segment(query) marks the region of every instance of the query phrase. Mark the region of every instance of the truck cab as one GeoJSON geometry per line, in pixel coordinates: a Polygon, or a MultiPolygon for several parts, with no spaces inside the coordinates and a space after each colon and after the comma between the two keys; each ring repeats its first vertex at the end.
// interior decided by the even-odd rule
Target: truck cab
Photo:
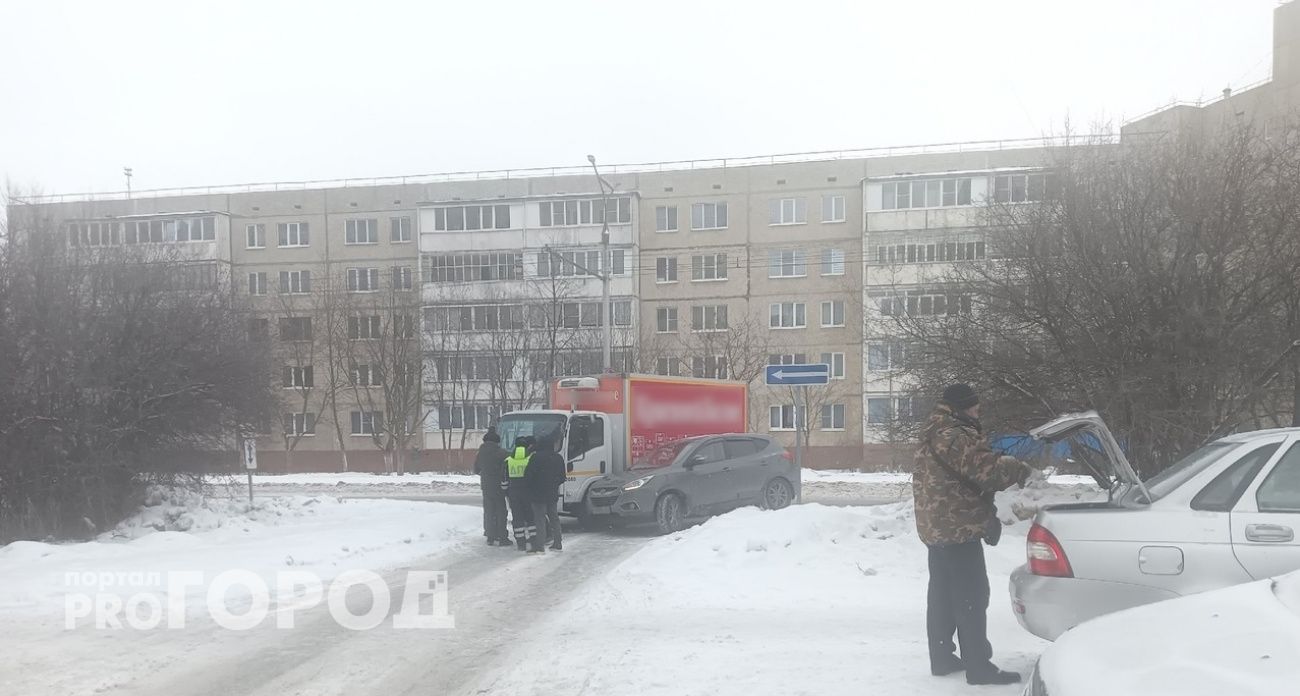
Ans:
{"type": "Polygon", "coordinates": [[[565,459],[567,475],[563,490],[563,508],[566,513],[580,517],[585,515],[585,496],[592,482],[607,474],[621,473],[628,466],[621,454],[626,448],[621,415],[587,411],[568,411],[552,409],[509,412],[501,417],[496,426],[504,447],[510,448],[517,438],[527,436],[541,438],[548,435],[559,435],[556,440],[565,459]]]}

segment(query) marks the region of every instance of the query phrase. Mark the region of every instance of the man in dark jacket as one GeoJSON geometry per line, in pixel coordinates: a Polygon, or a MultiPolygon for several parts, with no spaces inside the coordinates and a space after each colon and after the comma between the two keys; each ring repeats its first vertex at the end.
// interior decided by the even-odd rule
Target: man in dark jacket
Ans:
{"type": "Polygon", "coordinates": [[[544,553],[543,545],[548,539],[552,539],[551,550],[562,551],[562,542],[558,511],[559,488],[564,483],[567,476],[565,460],[557,451],[557,433],[550,433],[537,440],[525,477],[525,485],[532,508],[532,517],[536,530],[530,553],[544,553]]]}
{"type": "Polygon", "coordinates": [[[1009,684],[1019,682],[1020,674],[1000,671],[991,661],[992,648],[987,637],[987,611],[990,593],[982,543],[997,520],[992,494],[1024,482],[1035,470],[1011,456],[998,456],[991,448],[979,422],[979,399],[969,384],[955,384],[945,389],[940,401],[923,428],[914,461],[913,485],[917,531],[929,554],[927,629],[932,674],[941,676],[965,669],[969,684],[1009,684]],[[955,632],[960,643],[961,658],[956,657],[955,632]]]}
{"type": "Polygon", "coordinates": [[[497,545],[506,546],[511,544],[507,531],[507,505],[506,501],[507,475],[506,460],[509,455],[500,445],[500,437],[494,429],[489,429],[485,434],[474,463],[474,472],[479,476],[483,503],[484,534],[487,538],[488,545],[497,545]]]}
{"type": "Polygon", "coordinates": [[[509,504],[514,537],[518,550],[526,552],[528,541],[535,532],[532,509],[526,489],[525,476],[530,463],[531,456],[528,451],[532,443],[532,437],[520,437],[515,440],[513,451],[506,460],[507,474],[507,497],[509,504]]]}

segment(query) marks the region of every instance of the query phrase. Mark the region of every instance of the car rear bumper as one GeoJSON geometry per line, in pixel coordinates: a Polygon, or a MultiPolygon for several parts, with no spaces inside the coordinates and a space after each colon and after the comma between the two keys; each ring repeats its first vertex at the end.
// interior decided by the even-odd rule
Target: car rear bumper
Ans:
{"type": "Polygon", "coordinates": [[[1178,597],[1176,593],[1148,586],[1088,579],[1045,577],[1031,574],[1026,566],[1022,566],[1012,573],[1009,585],[1012,607],[1018,621],[1030,633],[1048,640],[1054,640],[1066,631],[1092,618],[1134,607],[1178,597]]]}

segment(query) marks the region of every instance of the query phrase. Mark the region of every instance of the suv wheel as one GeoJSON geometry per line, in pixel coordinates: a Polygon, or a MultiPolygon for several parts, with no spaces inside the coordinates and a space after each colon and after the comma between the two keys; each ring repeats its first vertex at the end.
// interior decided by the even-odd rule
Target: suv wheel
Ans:
{"type": "Polygon", "coordinates": [[[682,529],[685,515],[684,503],[681,497],[675,493],[667,493],[659,498],[655,506],[655,518],[658,529],[661,534],[670,534],[682,529]]]}
{"type": "Polygon", "coordinates": [[[763,492],[762,507],[766,509],[775,510],[782,509],[790,505],[793,501],[793,492],[791,484],[783,478],[775,478],[766,485],[763,492]]]}

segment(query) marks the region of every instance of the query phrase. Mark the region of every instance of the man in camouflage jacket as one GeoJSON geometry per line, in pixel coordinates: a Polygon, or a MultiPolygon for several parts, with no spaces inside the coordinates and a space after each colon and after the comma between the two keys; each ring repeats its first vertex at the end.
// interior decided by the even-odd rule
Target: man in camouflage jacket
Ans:
{"type": "Polygon", "coordinates": [[[957,383],[944,390],[942,398],[922,430],[914,462],[913,484],[918,535],[929,550],[929,576],[927,626],[932,674],[941,676],[965,669],[968,684],[1007,684],[1019,681],[1019,674],[1000,671],[991,661],[992,649],[987,637],[987,610],[990,594],[982,544],[989,524],[997,519],[992,497],[994,493],[1024,482],[1034,470],[1013,457],[999,455],[992,450],[978,420],[979,401],[971,386],[957,383]],[[956,657],[955,632],[961,647],[961,658],[956,657]]]}

